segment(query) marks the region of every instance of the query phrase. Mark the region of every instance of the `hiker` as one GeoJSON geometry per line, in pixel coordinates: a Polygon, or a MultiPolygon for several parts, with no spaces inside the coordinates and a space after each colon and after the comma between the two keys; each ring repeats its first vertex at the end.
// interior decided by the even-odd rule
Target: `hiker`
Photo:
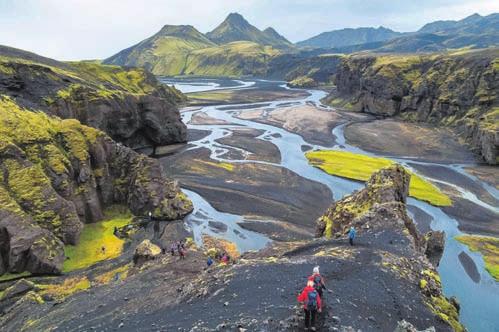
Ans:
{"type": "Polygon", "coordinates": [[[225,264],[228,264],[229,262],[229,258],[227,254],[225,253],[224,253],[221,259],[221,262],[225,264]]]}
{"type": "Polygon", "coordinates": [[[349,231],[348,233],[349,241],[350,245],[353,246],[353,242],[356,235],[356,231],[354,227],[352,226],[349,231]]]}
{"type": "Polygon", "coordinates": [[[180,247],[179,253],[180,259],[185,259],[185,250],[181,248],[180,247]]]}
{"type": "Polygon", "coordinates": [[[106,250],[105,246],[102,246],[101,249],[101,253],[104,254],[105,254],[106,250]]]}
{"type": "Polygon", "coordinates": [[[149,223],[152,219],[152,212],[149,211],[148,213],[148,217],[149,223]]]}
{"type": "Polygon", "coordinates": [[[214,261],[213,260],[211,257],[208,257],[206,264],[207,262],[207,268],[210,268],[214,261]]]}
{"type": "Polygon", "coordinates": [[[172,256],[175,256],[175,252],[177,245],[174,241],[171,245],[170,250],[172,256]]]}
{"type": "Polygon", "coordinates": [[[326,288],[325,284],[324,279],[321,275],[319,270],[319,266],[315,266],[313,269],[313,273],[308,279],[309,281],[313,281],[315,289],[318,293],[322,300],[323,298],[323,292],[326,288]]]}
{"type": "Polygon", "coordinates": [[[314,282],[310,280],[307,282],[307,286],[303,290],[298,296],[297,301],[304,304],[303,305],[305,317],[305,328],[307,331],[309,327],[312,331],[316,331],[315,324],[317,313],[322,311],[322,305],[320,296],[314,287],[314,282]]]}
{"type": "Polygon", "coordinates": [[[179,254],[180,258],[181,259],[185,259],[185,246],[183,242],[184,241],[179,241],[181,242],[177,242],[177,250],[179,254]]]}

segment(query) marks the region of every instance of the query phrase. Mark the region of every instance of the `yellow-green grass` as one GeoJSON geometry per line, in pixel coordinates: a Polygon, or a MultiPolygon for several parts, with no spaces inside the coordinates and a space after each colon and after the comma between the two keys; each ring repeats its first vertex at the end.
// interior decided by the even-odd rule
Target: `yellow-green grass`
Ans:
{"type": "Polygon", "coordinates": [[[31,276],[31,273],[27,271],[20,273],[7,273],[0,276],[0,282],[2,282],[17,279],[24,277],[28,277],[31,276]]]}
{"type": "MultiPolygon", "coordinates": [[[[381,169],[394,164],[394,162],[388,159],[368,156],[344,151],[323,150],[307,152],[306,156],[311,164],[332,175],[339,176],[351,179],[364,181],[368,180],[373,173],[381,169]]],[[[411,172],[411,179],[409,191],[410,196],[429,203],[436,206],[449,206],[453,203],[448,196],[444,194],[435,186],[418,175],[411,172]]]]}
{"type": "Polygon", "coordinates": [[[130,212],[117,208],[106,211],[106,220],[99,222],[85,225],[80,236],[79,243],[74,246],[69,245],[65,246],[65,254],[68,259],[65,260],[62,271],[67,272],[88,267],[98,262],[118,257],[122,252],[124,241],[114,235],[114,228],[125,226],[131,222],[132,216],[130,212]]]}
{"type": "Polygon", "coordinates": [[[54,298],[54,299],[61,300],[69,296],[87,289],[91,287],[91,284],[87,277],[76,277],[67,279],[61,284],[42,284],[37,286],[41,289],[40,294],[44,295],[48,295],[54,298]]]}
{"type": "Polygon", "coordinates": [[[482,236],[470,235],[461,235],[456,237],[456,240],[468,246],[470,249],[472,251],[481,253],[484,259],[485,263],[485,268],[493,278],[497,281],[499,281],[499,238],[482,236]]]}

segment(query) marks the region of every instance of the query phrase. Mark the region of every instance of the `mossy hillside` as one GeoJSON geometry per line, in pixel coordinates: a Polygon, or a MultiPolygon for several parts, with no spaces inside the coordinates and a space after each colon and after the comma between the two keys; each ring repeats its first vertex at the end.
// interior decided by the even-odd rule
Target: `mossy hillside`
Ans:
{"type": "Polygon", "coordinates": [[[317,86],[318,84],[314,79],[306,76],[300,76],[288,83],[289,86],[295,88],[312,88],[317,86]]]}
{"type": "Polygon", "coordinates": [[[3,95],[0,99],[0,146],[4,147],[0,152],[4,157],[0,165],[3,170],[2,177],[3,179],[0,192],[0,199],[3,208],[7,208],[18,214],[29,214],[41,226],[51,231],[64,241],[74,241],[63,232],[62,227],[65,222],[77,223],[78,217],[74,208],[69,202],[63,200],[57,192],[53,190],[52,186],[57,179],[57,175],[65,174],[68,176],[59,184],[62,188],[69,176],[72,163],[86,163],[89,157],[88,150],[102,133],[92,128],[82,126],[77,120],[63,120],[52,118],[41,112],[34,112],[20,108],[13,100],[3,95]]]}
{"type": "Polygon", "coordinates": [[[462,235],[455,237],[458,241],[468,246],[470,249],[472,251],[481,253],[485,262],[485,268],[493,278],[497,281],[499,281],[499,238],[490,237],[473,235],[462,235]]]}
{"type": "Polygon", "coordinates": [[[356,110],[367,110],[371,113],[387,116],[396,116],[409,121],[418,121],[454,127],[460,136],[481,154],[489,164],[495,164],[499,162],[494,142],[498,127],[497,122],[487,116],[499,103],[499,96],[497,85],[499,74],[497,67],[499,53],[498,49],[466,50],[468,49],[435,54],[358,54],[345,57],[336,70],[335,81],[338,90],[325,99],[331,101],[337,97],[349,100],[356,110]]]}
{"type": "MultiPolygon", "coordinates": [[[[172,102],[177,102],[186,98],[176,89],[161,85],[152,75],[142,68],[127,68],[111,65],[104,65],[98,62],[92,61],[71,62],[63,63],[35,56],[28,58],[0,55],[0,73],[7,77],[14,76],[19,72],[32,77],[30,84],[38,82],[43,85],[35,94],[29,98],[38,97],[38,102],[41,107],[53,105],[59,98],[68,100],[79,99],[78,94],[85,95],[86,100],[117,98],[123,98],[127,95],[145,95],[153,93],[160,87],[170,97],[172,102]]],[[[31,90],[35,89],[28,86],[31,90]]]]}
{"type": "MultiPolygon", "coordinates": [[[[367,156],[344,151],[322,150],[324,151],[315,151],[307,152],[306,156],[310,163],[329,174],[362,181],[367,181],[374,172],[394,164],[394,162],[388,159],[367,156]]],[[[452,204],[450,198],[444,194],[435,186],[428,181],[416,174],[412,173],[411,176],[409,195],[420,200],[426,201],[435,206],[448,206],[452,204]]]]}
{"type": "Polygon", "coordinates": [[[63,271],[67,272],[88,267],[98,262],[118,257],[121,253],[123,249],[124,241],[114,235],[115,228],[123,227],[131,222],[132,216],[130,212],[124,207],[115,206],[107,209],[105,212],[105,220],[95,223],[85,225],[81,233],[79,243],[73,246],[69,245],[65,246],[65,254],[67,258],[64,263],[63,271]]]}
{"type": "Polygon", "coordinates": [[[84,276],[85,277],[77,277],[65,279],[62,284],[42,284],[36,285],[41,289],[39,293],[42,295],[46,295],[56,300],[62,300],[69,296],[88,289],[92,286],[88,278],[84,276]]]}
{"type": "Polygon", "coordinates": [[[280,54],[280,51],[270,46],[265,46],[247,41],[238,41],[219,46],[196,50],[190,53],[186,60],[186,64],[182,74],[189,75],[216,76],[222,76],[265,75],[267,63],[270,59],[280,54]]]}
{"type": "Polygon", "coordinates": [[[442,286],[440,277],[437,272],[432,269],[425,269],[421,271],[419,286],[422,292],[427,297],[426,303],[432,312],[443,321],[450,325],[453,329],[455,331],[461,332],[466,331],[462,324],[459,321],[459,310],[441,293],[442,286]]]}

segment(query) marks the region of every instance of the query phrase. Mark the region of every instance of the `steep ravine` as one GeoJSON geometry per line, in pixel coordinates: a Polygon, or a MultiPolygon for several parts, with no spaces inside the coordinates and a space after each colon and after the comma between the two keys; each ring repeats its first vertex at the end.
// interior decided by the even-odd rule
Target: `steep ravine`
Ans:
{"type": "Polygon", "coordinates": [[[327,97],[327,102],[333,105],[386,117],[398,117],[411,121],[418,121],[451,127],[489,164],[498,164],[499,137],[498,130],[499,116],[499,49],[480,51],[458,52],[441,55],[357,55],[345,57],[337,69],[335,79],[337,89],[327,97]]]}

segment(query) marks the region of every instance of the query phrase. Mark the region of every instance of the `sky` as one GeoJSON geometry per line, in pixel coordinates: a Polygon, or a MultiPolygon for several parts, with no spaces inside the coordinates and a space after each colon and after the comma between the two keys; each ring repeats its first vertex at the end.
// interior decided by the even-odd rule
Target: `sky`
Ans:
{"type": "Polygon", "coordinates": [[[261,29],[271,26],[291,41],[295,42],[306,39],[322,32],[349,27],[383,26],[399,31],[415,31],[426,23],[437,20],[461,19],[474,13],[485,15],[499,11],[499,1],[489,0],[413,0],[397,1],[373,0],[160,0],[0,0],[0,44],[28,50],[42,55],[60,60],[101,59],[106,58],[156,33],[164,24],[191,24],[203,33],[212,30],[231,12],[239,12],[251,23],[261,29]]]}

